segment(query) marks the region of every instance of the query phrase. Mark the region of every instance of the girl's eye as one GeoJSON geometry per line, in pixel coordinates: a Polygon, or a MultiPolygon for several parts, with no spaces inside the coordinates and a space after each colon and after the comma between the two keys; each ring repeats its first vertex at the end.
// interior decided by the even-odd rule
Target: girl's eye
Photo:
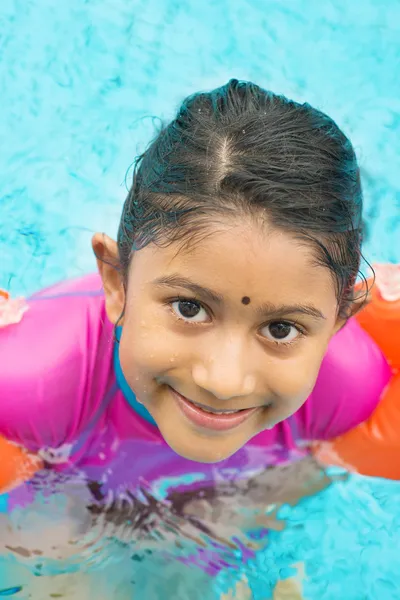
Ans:
{"type": "Polygon", "coordinates": [[[288,344],[296,340],[302,333],[296,326],[291,323],[282,321],[278,321],[270,323],[262,329],[262,335],[267,338],[267,339],[276,343],[288,344]]]}
{"type": "Polygon", "coordinates": [[[209,321],[209,316],[207,312],[203,306],[197,301],[191,300],[180,299],[173,302],[171,304],[172,309],[177,316],[182,319],[189,322],[198,323],[203,323],[209,321]]]}

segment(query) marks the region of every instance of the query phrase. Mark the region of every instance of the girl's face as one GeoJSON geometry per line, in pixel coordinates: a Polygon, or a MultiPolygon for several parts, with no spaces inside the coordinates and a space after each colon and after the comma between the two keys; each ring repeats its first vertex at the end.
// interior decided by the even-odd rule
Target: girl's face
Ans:
{"type": "MultiPolygon", "coordinates": [[[[115,323],[125,307],[120,350],[121,366],[129,385],[154,418],[165,440],[180,455],[199,462],[216,462],[231,456],[252,437],[292,415],[304,402],[313,388],[330,338],[342,324],[337,317],[337,303],[332,276],[327,268],[316,266],[311,249],[289,235],[275,230],[268,231],[242,222],[212,230],[192,247],[184,249],[177,242],[164,249],[151,244],[134,254],[129,270],[126,297],[119,279],[105,262],[99,262],[105,288],[107,311],[111,320],[115,323]]],[[[106,258],[104,239],[96,235],[94,242],[95,252],[106,258]]],[[[116,256],[116,243],[109,241],[107,251],[116,256]]]]}

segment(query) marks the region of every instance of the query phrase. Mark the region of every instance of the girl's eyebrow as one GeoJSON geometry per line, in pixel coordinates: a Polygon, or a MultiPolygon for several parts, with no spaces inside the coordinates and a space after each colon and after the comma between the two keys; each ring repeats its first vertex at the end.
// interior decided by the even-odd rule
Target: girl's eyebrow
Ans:
{"type": "MultiPolygon", "coordinates": [[[[185,289],[191,291],[197,296],[201,296],[219,305],[223,305],[224,301],[223,296],[207,287],[202,286],[185,277],[173,273],[172,275],[162,276],[152,281],[152,285],[185,289]]],[[[320,310],[311,305],[296,304],[292,305],[275,305],[271,303],[264,303],[256,308],[256,311],[259,316],[270,318],[281,318],[289,315],[298,314],[306,315],[318,320],[327,319],[320,310]]]]}
{"type": "Polygon", "coordinates": [[[158,286],[163,286],[177,288],[183,288],[192,291],[194,294],[202,296],[219,305],[223,304],[224,299],[222,295],[208,288],[195,283],[188,278],[173,274],[166,276],[162,276],[155,279],[152,283],[158,286]]]}
{"type": "Polygon", "coordinates": [[[256,308],[256,312],[261,316],[267,316],[268,319],[281,318],[291,315],[298,314],[309,316],[317,320],[325,320],[326,318],[324,314],[317,308],[311,305],[296,304],[292,305],[274,305],[270,303],[264,303],[264,304],[256,308]]]}

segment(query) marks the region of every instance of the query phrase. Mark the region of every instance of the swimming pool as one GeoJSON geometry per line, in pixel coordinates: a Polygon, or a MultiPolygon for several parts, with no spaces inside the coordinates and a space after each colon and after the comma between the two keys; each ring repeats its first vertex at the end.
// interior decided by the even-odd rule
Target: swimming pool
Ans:
{"type": "MultiPolygon", "coordinates": [[[[400,67],[400,6],[397,0],[367,0],[362,7],[340,0],[321,3],[305,0],[280,1],[178,0],[92,0],[55,3],[50,0],[3,0],[0,10],[1,73],[0,88],[2,103],[0,160],[4,170],[0,183],[0,287],[10,288],[13,293],[27,294],[65,277],[83,274],[96,268],[88,245],[92,231],[103,230],[114,235],[126,190],[125,177],[128,166],[152,135],[156,117],[168,118],[182,97],[196,90],[216,87],[232,76],[251,80],[327,111],[354,141],[363,173],[369,234],[365,249],[369,261],[400,261],[400,186],[396,169],[400,148],[400,84],[394,75],[400,67]]],[[[251,560],[246,574],[254,599],[270,598],[277,579],[290,577],[292,564],[305,563],[304,597],[311,598],[399,598],[397,560],[393,553],[399,535],[398,484],[353,476],[279,514],[287,528],[269,536],[270,543],[251,560]]],[[[100,593],[108,593],[107,580],[113,573],[111,594],[129,584],[133,553],[120,546],[118,575],[102,553],[102,568],[96,571],[100,593]]],[[[153,574],[161,572],[164,563],[148,558],[135,571],[135,584],[145,598],[165,593],[164,580],[157,586],[153,574]]],[[[7,562],[0,574],[0,589],[25,585],[29,575],[19,563],[12,570],[7,562]]],[[[207,579],[201,574],[180,585],[182,597],[197,588],[206,596],[207,579]]],[[[170,572],[165,577],[173,591],[184,576],[166,559],[170,572]]],[[[63,507],[45,505],[53,516],[59,528],[63,507]]],[[[217,587],[228,585],[221,574],[217,587]]],[[[217,597],[213,589],[207,588],[210,597],[217,597]]],[[[23,597],[26,587],[14,594],[23,597]]],[[[118,555],[114,546],[107,554],[118,555]]]]}

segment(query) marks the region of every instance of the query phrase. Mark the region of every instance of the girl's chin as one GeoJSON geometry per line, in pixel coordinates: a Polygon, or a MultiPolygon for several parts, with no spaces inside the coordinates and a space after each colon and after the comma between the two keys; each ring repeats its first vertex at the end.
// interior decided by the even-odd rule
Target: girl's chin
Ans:
{"type": "Polygon", "coordinates": [[[196,452],[193,448],[180,447],[175,444],[173,445],[169,444],[173,451],[180,456],[185,459],[191,461],[199,463],[210,464],[216,464],[221,462],[229,458],[239,449],[236,449],[230,452],[222,453],[216,453],[210,452],[204,453],[204,450],[200,449],[196,452]]]}
{"type": "Polygon", "coordinates": [[[260,431],[259,427],[264,419],[264,410],[258,410],[240,423],[224,423],[222,427],[218,423],[218,427],[208,427],[209,423],[202,424],[201,418],[199,424],[197,417],[193,418],[191,414],[187,415],[185,410],[180,407],[180,403],[167,385],[163,390],[162,396],[158,397],[154,403],[149,402],[146,407],[156,422],[161,434],[166,442],[175,453],[188,460],[203,463],[217,463],[227,459],[233,455],[260,431]]]}
{"type": "Polygon", "coordinates": [[[230,457],[243,447],[248,440],[246,439],[240,441],[227,438],[225,439],[219,439],[215,436],[200,435],[190,431],[184,430],[181,425],[174,426],[170,423],[163,427],[161,422],[157,424],[164,439],[173,451],[184,459],[200,463],[218,463],[230,457]]]}

